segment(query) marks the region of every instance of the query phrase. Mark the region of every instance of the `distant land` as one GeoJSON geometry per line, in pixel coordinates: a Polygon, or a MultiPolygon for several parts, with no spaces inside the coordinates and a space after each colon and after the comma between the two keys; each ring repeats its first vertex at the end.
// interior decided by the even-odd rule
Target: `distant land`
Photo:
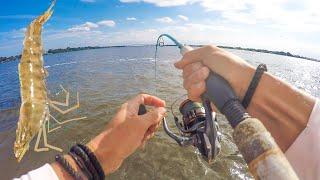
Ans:
{"type": "MultiPolygon", "coordinates": [[[[290,52],[278,51],[273,51],[262,49],[246,48],[240,47],[222,46],[218,46],[219,48],[232,49],[250,51],[264,53],[274,54],[279,55],[285,56],[298,58],[303,59],[320,62],[320,60],[318,59],[308,57],[292,54],[290,52]]],[[[53,49],[49,49],[45,54],[45,55],[49,54],[53,54],[69,52],[85,50],[96,49],[110,48],[119,47],[133,47],[131,46],[121,45],[123,46],[97,46],[77,47],[72,47],[53,49]]],[[[21,55],[15,55],[17,56],[1,57],[0,58],[0,63],[4,63],[9,61],[13,61],[21,58],[21,55]]],[[[190,45],[192,46],[197,47],[201,47],[204,45],[190,45]]],[[[155,46],[153,45],[140,45],[143,46],[155,46]]],[[[175,46],[173,45],[164,45],[167,46],[175,46]]]]}

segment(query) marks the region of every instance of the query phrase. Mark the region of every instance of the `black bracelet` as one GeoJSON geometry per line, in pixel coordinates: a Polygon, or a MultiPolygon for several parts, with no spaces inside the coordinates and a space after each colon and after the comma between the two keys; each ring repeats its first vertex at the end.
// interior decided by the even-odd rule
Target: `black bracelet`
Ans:
{"type": "Polygon", "coordinates": [[[97,159],[94,153],[86,146],[81,144],[77,144],[77,146],[79,146],[88,156],[93,165],[98,173],[99,174],[100,180],[104,180],[105,178],[105,174],[101,165],[97,159]]]}
{"type": "Polygon", "coordinates": [[[99,176],[95,168],[91,162],[88,156],[79,146],[76,145],[74,146],[70,149],[70,152],[72,152],[79,156],[83,161],[85,165],[92,175],[94,180],[98,180],[99,178],[99,176]]]}
{"type": "Polygon", "coordinates": [[[74,179],[78,180],[82,180],[82,179],[79,173],[75,171],[72,167],[62,155],[59,154],[55,156],[55,158],[56,162],[57,162],[67,171],[69,175],[73,177],[74,179]]]}
{"type": "Polygon", "coordinates": [[[67,153],[72,157],[77,164],[88,179],[91,180],[93,179],[93,176],[92,175],[85,165],[82,159],[74,153],[72,152],[67,153]]]}
{"type": "Polygon", "coordinates": [[[246,109],[249,105],[256,89],[259,83],[263,73],[267,71],[267,68],[265,64],[260,64],[257,68],[255,73],[253,77],[245,95],[242,102],[243,107],[246,109]]]}

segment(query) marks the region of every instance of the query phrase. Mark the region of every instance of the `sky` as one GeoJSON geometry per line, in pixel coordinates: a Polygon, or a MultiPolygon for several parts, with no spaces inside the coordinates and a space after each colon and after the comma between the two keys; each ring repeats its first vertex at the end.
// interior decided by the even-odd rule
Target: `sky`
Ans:
{"type": "MultiPolygon", "coordinates": [[[[45,49],[87,46],[130,45],[155,44],[157,36],[163,33],[171,34],[184,43],[191,44],[208,44],[230,46],[236,46],[286,51],[297,54],[320,59],[320,0],[314,0],[195,0],[57,0],[52,18],[45,24],[43,31],[43,38],[45,49]]],[[[21,54],[24,32],[31,21],[46,10],[50,4],[50,0],[0,0],[0,56],[7,56],[21,54]]]]}

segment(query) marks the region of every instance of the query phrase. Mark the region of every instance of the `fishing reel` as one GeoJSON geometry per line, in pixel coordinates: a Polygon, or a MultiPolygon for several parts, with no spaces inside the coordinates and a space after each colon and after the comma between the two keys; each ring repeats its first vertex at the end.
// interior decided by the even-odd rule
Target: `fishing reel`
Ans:
{"type": "Polygon", "coordinates": [[[179,118],[173,113],[171,105],[171,111],[174,117],[175,124],[179,131],[180,135],[173,133],[169,128],[167,124],[166,119],[163,120],[163,127],[166,133],[173,139],[181,146],[184,147],[192,145],[197,148],[204,159],[209,163],[213,161],[219,153],[221,148],[220,142],[221,140],[221,134],[220,134],[215,112],[212,112],[211,106],[209,101],[203,101],[203,104],[186,99],[180,105],[179,110],[182,115],[182,122],[179,122],[179,118]]]}

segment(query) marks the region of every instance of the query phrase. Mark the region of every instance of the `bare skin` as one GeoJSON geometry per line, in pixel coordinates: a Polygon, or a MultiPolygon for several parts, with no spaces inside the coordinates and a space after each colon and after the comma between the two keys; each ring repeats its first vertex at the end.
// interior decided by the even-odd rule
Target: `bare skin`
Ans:
{"type": "MultiPolygon", "coordinates": [[[[121,108],[113,119],[107,126],[106,130],[92,140],[87,144],[97,157],[103,167],[106,174],[110,174],[119,168],[124,160],[146,141],[151,138],[156,130],[165,114],[164,101],[153,96],[147,95],[139,95],[121,106],[121,108]],[[140,104],[144,104],[154,106],[154,110],[142,116],[138,116],[138,109],[140,104]]],[[[247,110],[252,116],[261,120],[262,122],[271,133],[282,150],[286,151],[306,126],[315,102],[315,98],[295,88],[287,83],[266,72],[262,77],[259,85],[247,110]]],[[[256,69],[239,57],[213,46],[207,46],[189,52],[185,54],[181,61],[178,62],[174,65],[179,69],[183,69],[184,88],[188,90],[189,98],[194,101],[200,101],[201,94],[206,90],[205,81],[209,74],[210,70],[224,77],[231,85],[240,99],[242,100],[256,69]]],[[[51,165],[60,179],[71,179],[67,172],[60,166],[56,162],[51,165]]],[[[67,154],[65,157],[76,170],[80,172],[80,170],[72,159],[67,154]]]]}
{"type": "MultiPolygon", "coordinates": [[[[247,110],[251,116],[259,119],[271,133],[282,150],[285,152],[295,140],[301,132],[306,126],[315,102],[315,98],[296,88],[269,73],[264,73],[247,110]]],[[[188,95],[191,100],[200,101],[200,96],[206,91],[205,81],[209,74],[210,70],[222,76],[229,82],[239,98],[242,100],[255,72],[255,68],[241,58],[214,46],[206,46],[186,53],[180,61],[175,64],[176,68],[183,70],[184,88],[188,91],[188,95]]]]}
{"type": "MultiPolygon", "coordinates": [[[[106,175],[111,173],[117,170],[125,159],[134,152],[153,136],[166,112],[165,108],[165,102],[159,98],[149,95],[143,94],[137,96],[123,104],[112,120],[107,126],[105,130],[86,145],[93,151],[103,168],[106,175]],[[154,107],[151,111],[144,115],[138,116],[139,104],[149,105],[154,107]]],[[[60,179],[72,179],[68,173],[57,163],[53,163],[52,166],[54,170],[60,179]]],[[[69,155],[65,155],[65,157],[72,166],[75,169],[79,172],[81,171],[79,168],[69,155]]]]}

